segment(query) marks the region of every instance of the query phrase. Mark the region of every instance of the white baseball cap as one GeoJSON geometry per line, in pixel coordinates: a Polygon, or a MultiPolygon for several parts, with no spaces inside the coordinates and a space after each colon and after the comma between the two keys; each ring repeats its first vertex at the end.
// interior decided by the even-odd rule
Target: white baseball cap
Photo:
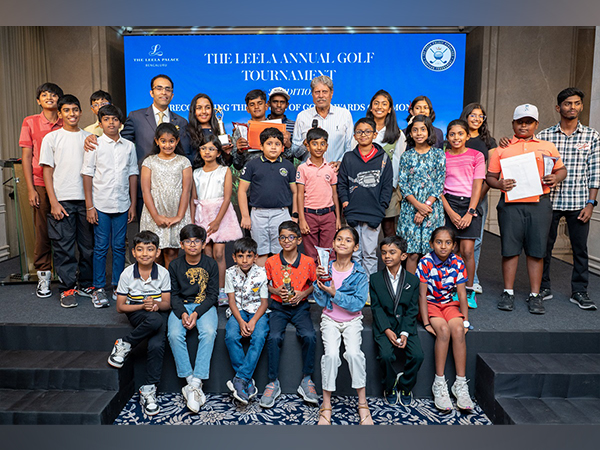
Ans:
{"type": "Polygon", "coordinates": [[[287,91],[287,90],[282,87],[274,87],[269,93],[269,98],[270,98],[274,95],[280,95],[284,96],[287,100],[288,101],[290,100],[290,96],[287,91]]]}
{"type": "Polygon", "coordinates": [[[529,117],[533,118],[537,121],[539,121],[539,115],[537,107],[534,105],[528,104],[524,104],[516,107],[513,116],[513,120],[517,120],[524,117],[529,117]]]}

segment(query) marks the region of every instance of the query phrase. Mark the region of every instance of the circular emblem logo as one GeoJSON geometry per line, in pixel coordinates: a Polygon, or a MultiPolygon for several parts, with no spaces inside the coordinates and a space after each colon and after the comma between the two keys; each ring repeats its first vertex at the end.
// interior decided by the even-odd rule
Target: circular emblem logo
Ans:
{"type": "Polygon", "coordinates": [[[280,175],[284,177],[286,177],[288,174],[288,170],[284,168],[280,168],[279,171],[280,175]]]}
{"type": "Polygon", "coordinates": [[[432,40],[423,47],[421,54],[422,63],[430,70],[435,71],[442,71],[446,70],[452,66],[456,58],[456,53],[455,49],[451,43],[445,40],[432,40]]]}

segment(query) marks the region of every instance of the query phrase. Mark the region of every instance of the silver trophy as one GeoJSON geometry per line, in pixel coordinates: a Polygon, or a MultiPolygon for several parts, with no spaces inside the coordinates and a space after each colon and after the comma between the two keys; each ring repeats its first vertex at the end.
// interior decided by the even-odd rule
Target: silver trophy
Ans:
{"type": "Polygon", "coordinates": [[[223,146],[229,145],[229,138],[225,130],[223,119],[223,110],[221,106],[215,107],[215,116],[217,120],[219,130],[218,131],[218,137],[220,141],[223,146]]]}

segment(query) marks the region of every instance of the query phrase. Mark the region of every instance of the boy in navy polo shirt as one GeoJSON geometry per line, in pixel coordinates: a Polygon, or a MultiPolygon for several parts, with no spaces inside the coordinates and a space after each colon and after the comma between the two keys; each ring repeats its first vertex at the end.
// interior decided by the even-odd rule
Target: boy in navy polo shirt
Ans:
{"type": "Polygon", "coordinates": [[[295,181],[295,168],[293,164],[281,157],[284,139],[282,132],[272,127],[262,131],[260,135],[261,148],[263,155],[248,162],[241,172],[238,193],[238,201],[242,217],[241,227],[250,231],[252,238],[258,243],[258,255],[257,264],[263,267],[269,255],[279,253],[281,249],[278,238],[278,228],[281,223],[290,219],[289,209],[292,205],[292,217],[298,219],[297,204],[297,191],[295,181]]]}

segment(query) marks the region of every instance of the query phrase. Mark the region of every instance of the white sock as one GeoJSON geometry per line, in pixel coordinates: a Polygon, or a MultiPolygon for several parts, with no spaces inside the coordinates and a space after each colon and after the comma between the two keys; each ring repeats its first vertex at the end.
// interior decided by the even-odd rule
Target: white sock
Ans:
{"type": "Polygon", "coordinates": [[[512,289],[504,289],[504,292],[506,292],[510,295],[514,295],[514,290],[512,289]]]}
{"type": "Polygon", "coordinates": [[[459,383],[465,383],[467,382],[466,377],[456,376],[456,382],[459,383]]]}
{"type": "Polygon", "coordinates": [[[189,382],[190,385],[195,387],[197,388],[201,387],[202,383],[201,379],[192,376],[191,380],[189,382]]]}
{"type": "Polygon", "coordinates": [[[538,293],[530,293],[530,297],[531,296],[537,297],[539,295],[539,291],[538,293]]]}
{"type": "Polygon", "coordinates": [[[434,382],[437,383],[444,383],[446,382],[445,377],[444,375],[440,376],[439,377],[436,373],[434,382]]]}
{"type": "Polygon", "coordinates": [[[186,376],[186,380],[187,384],[191,384],[194,377],[192,376],[194,375],[191,375],[187,377],[186,376]]]}

